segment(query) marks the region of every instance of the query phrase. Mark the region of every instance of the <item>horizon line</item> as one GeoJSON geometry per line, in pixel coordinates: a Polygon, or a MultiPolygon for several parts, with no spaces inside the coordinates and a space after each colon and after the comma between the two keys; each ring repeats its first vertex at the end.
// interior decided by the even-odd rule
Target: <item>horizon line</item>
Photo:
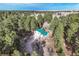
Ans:
{"type": "Polygon", "coordinates": [[[17,10],[21,11],[19,10],[24,11],[51,11],[56,10],[54,11],[58,10],[57,11],[65,10],[69,10],[67,11],[72,10],[79,10],[79,3],[31,3],[27,4],[23,3],[0,3],[0,11],[3,10],[3,11],[8,10],[17,10]]]}

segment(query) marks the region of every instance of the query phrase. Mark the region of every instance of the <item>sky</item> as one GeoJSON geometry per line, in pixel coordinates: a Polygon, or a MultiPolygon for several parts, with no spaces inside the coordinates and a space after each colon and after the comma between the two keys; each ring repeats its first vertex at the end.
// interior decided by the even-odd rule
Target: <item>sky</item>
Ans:
{"type": "Polygon", "coordinates": [[[25,10],[29,11],[27,10],[34,11],[34,10],[37,11],[44,10],[42,11],[46,10],[44,11],[49,10],[79,10],[79,3],[25,3],[27,4],[19,3],[0,3],[0,10],[25,10]]]}

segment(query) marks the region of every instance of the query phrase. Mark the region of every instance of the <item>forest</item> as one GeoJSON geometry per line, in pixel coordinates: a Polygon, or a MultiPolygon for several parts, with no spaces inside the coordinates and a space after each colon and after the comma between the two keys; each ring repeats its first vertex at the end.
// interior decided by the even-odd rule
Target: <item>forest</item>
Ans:
{"type": "MultiPolygon", "coordinates": [[[[48,21],[49,25],[50,23],[49,30],[53,31],[52,32],[52,35],[53,39],[52,39],[54,43],[52,46],[54,47],[56,55],[61,56],[79,56],[79,13],[74,14],[70,14],[66,16],[54,17],[53,18],[54,12],[54,11],[47,12],[49,11],[44,12],[26,11],[0,11],[0,56],[27,56],[27,51],[25,54],[25,51],[22,51],[23,49],[24,48],[20,47],[20,41],[22,41],[22,39],[31,34],[29,34],[30,31],[35,29],[38,28],[38,24],[41,24],[39,23],[46,21],[44,20],[48,21]],[[27,33],[28,31],[28,35],[27,33]]],[[[32,56],[38,56],[38,54],[37,53],[33,53],[32,56]]]]}

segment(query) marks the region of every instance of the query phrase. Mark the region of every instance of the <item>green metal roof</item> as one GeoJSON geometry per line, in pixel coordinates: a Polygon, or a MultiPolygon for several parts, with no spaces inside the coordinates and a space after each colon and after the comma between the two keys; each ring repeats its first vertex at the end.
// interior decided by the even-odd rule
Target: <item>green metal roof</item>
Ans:
{"type": "Polygon", "coordinates": [[[45,36],[49,33],[47,32],[42,28],[40,28],[38,29],[35,30],[39,32],[43,35],[45,36]]]}

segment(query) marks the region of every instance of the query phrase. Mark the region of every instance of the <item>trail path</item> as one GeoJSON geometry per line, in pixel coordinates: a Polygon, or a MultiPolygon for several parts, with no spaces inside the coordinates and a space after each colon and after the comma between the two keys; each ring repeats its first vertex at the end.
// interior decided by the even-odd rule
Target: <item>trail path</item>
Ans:
{"type": "Polygon", "coordinates": [[[44,48],[44,55],[47,56],[56,56],[57,55],[56,50],[54,45],[54,41],[52,37],[50,40],[49,38],[46,42],[46,46],[44,48]]]}
{"type": "Polygon", "coordinates": [[[54,41],[53,37],[51,37],[52,32],[50,30],[49,34],[50,32],[50,35],[46,41],[46,46],[44,48],[44,56],[54,56],[55,55],[56,56],[57,55],[56,50],[54,43],[54,41]]]}
{"type": "MultiPolygon", "coordinates": [[[[44,56],[57,56],[55,45],[54,38],[52,38],[48,37],[50,38],[46,40],[46,46],[42,49],[44,49],[44,56]]],[[[62,39],[62,42],[61,40],[63,51],[64,49],[65,56],[70,56],[71,54],[71,49],[72,48],[68,47],[67,44],[66,45],[64,39],[62,39]],[[68,50],[67,47],[69,48],[68,50]]]]}

